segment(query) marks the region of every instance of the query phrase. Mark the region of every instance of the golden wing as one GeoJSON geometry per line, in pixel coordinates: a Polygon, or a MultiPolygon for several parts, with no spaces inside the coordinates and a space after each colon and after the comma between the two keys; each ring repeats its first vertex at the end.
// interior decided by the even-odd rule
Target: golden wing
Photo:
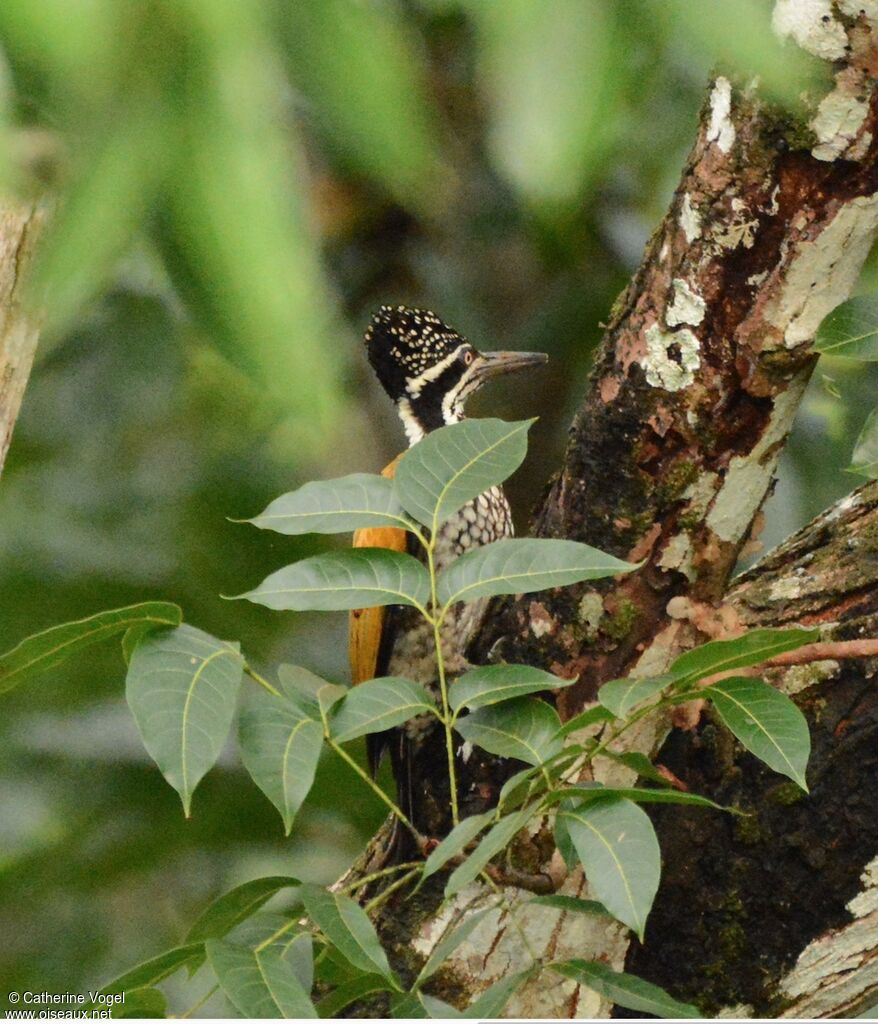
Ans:
{"type": "MultiPolygon", "coordinates": [[[[352,683],[356,685],[375,676],[386,617],[387,607],[382,606],[352,610],[349,619],[349,653],[352,683]]],[[[405,529],[390,527],[374,527],[357,530],[353,537],[353,547],[381,547],[404,553],[407,548],[407,535],[405,529]]],[[[400,455],[382,470],[382,477],[393,478],[400,455]]]]}

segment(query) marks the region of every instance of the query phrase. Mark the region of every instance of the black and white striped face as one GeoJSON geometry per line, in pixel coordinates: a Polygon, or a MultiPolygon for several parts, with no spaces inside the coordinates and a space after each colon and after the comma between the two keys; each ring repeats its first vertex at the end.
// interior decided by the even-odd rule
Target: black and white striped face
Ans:
{"type": "Polygon", "coordinates": [[[414,443],[431,430],[462,419],[466,399],[476,391],[491,377],[526,366],[545,362],[547,357],[538,353],[480,353],[462,336],[429,311],[402,307],[383,306],[373,317],[364,337],[370,362],[386,392],[396,404],[410,443],[414,443]]]}

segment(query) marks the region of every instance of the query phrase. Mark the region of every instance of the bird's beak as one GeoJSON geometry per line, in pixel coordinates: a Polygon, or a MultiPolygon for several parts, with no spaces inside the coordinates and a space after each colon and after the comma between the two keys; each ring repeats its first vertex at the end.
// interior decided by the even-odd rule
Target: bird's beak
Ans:
{"type": "Polygon", "coordinates": [[[480,354],[475,361],[474,374],[481,383],[512,372],[544,364],[549,360],[546,353],[526,352],[491,351],[480,354]]]}

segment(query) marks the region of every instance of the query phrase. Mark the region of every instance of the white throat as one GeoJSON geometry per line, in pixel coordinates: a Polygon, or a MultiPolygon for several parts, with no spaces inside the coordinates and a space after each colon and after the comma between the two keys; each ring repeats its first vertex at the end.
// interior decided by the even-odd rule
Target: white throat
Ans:
{"type": "MultiPolygon", "coordinates": [[[[417,443],[425,437],[426,433],[423,427],[416,417],[409,398],[402,398],[397,402],[397,407],[410,447],[417,443]]],[[[445,425],[460,422],[463,418],[462,411],[458,405],[449,403],[447,407],[443,403],[443,417],[445,425]]]]}

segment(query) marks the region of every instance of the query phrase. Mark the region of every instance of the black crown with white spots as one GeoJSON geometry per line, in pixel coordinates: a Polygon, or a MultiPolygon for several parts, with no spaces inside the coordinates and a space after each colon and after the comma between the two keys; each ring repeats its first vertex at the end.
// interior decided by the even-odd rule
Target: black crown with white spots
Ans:
{"type": "Polygon", "coordinates": [[[373,316],[364,336],[369,360],[386,392],[395,402],[406,395],[408,382],[417,378],[425,371],[441,362],[463,346],[469,347],[466,339],[429,310],[414,309],[403,306],[382,306],[373,316]]]}

